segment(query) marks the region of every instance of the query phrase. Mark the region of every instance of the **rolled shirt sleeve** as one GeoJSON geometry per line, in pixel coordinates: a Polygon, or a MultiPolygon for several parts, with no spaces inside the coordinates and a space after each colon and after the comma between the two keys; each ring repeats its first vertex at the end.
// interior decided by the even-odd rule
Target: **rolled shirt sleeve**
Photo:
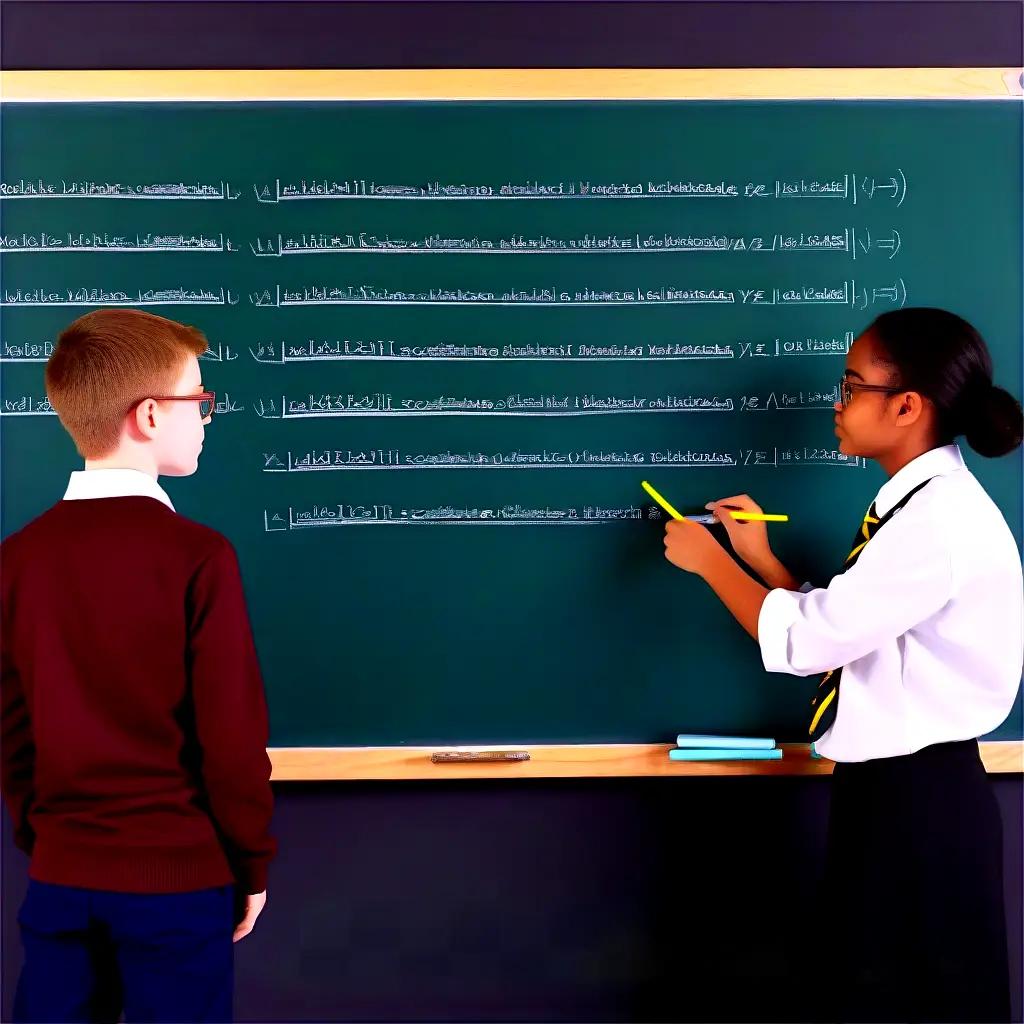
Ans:
{"type": "Polygon", "coordinates": [[[950,550],[933,524],[924,519],[895,523],[908,513],[901,512],[864,547],[856,563],[847,572],[836,575],[827,587],[795,592],[777,588],[767,594],[758,618],[758,639],[766,671],[806,676],[843,666],[872,652],[885,642],[895,639],[942,608],[954,593],[950,550]]]}

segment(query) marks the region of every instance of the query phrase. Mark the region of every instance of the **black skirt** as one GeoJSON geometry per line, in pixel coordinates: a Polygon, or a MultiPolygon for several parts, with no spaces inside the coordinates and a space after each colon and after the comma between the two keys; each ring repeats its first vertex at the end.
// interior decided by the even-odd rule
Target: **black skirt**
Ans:
{"type": "Polygon", "coordinates": [[[822,1019],[846,1021],[1006,1022],[1010,1019],[1009,979],[1003,884],[1002,824],[996,798],[980,757],[977,740],[934,745],[909,755],[834,766],[823,891],[816,922],[820,946],[809,962],[815,965],[814,987],[821,1001],[822,1019]]]}

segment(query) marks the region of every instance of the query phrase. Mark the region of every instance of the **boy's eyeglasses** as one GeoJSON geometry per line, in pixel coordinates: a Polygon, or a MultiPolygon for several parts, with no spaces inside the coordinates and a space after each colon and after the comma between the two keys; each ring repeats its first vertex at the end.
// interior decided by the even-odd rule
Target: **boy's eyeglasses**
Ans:
{"type": "Polygon", "coordinates": [[[855,390],[871,391],[892,394],[898,393],[907,389],[859,383],[851,381],[846,378],[841,378],[838,385],[842,407],[846,408],[852,400],[855,390]]]}
{"type": "Polygon", "coordinates": [[[216,393],[208,391],[191,395],[160,395],[148,396],[155,401],[194,401],[199,403],[199,411],[202,419],[209,418],[213,414],[216,404],[216,393]]]}

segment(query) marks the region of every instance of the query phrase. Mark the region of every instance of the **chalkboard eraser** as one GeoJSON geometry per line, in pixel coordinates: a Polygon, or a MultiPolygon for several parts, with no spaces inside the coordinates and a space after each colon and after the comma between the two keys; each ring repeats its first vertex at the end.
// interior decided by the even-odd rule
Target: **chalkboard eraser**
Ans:
{"type": "Polygon", "coordinates": [[[530,752],[523,750],[483,750],[473,751],[455,750],[434,752],[431,756],[431,761],[436,764],[463,763],[521,762],[530,760],[530,752]]]}

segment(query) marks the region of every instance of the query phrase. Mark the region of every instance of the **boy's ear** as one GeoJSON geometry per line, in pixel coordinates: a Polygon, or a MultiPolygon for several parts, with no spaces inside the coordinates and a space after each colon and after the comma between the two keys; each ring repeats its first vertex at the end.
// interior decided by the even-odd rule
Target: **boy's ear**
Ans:
{"type": "Polygon", "coordinates": [[[157,403],[151,399],[146,399],[137,406],[134,411],[134,426],[141,436],[147,439],[151,439],[155,436],[156,428],[156,421],[157,403]]]}

